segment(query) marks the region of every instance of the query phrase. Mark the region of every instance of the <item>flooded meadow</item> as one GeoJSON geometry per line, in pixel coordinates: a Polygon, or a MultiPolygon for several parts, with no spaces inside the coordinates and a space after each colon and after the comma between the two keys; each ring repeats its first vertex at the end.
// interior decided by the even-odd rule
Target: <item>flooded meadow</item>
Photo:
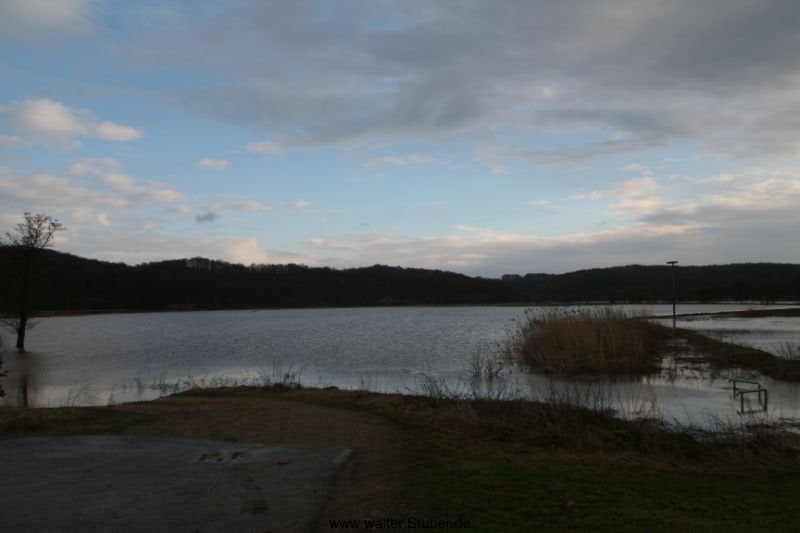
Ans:
{"type": "MultiPolygon", "coordinates": [[[[526,308],[507,306],[473,306],[469,307],[404,307],[222,311],[112,314],[41,318],[29,337],[29,352],[21,356],[9,351],[10,339],[5,337],[4,365],[10,372],[5,382],[8,404],[47,407],[70,405],[101,405],[153,399],[197,386],[204,387],[284,383],[408,394],[433,394],[468,397],[523,398],[570,402],[595,408],[613,409],[622,417],[657,417],[683,425],[710,427],[721,422],[767,420],[793,424],[800,419],[800,385],[759,376],[757,372],[738,369],[713,370],[698,360],[684,344],[677,342],[666,351],[659,373],[637,377],[566,379],[539,374],[500,358],[500,348],[526,316],[526,308]],[[770,392],[767,406],[754,394],[734,397],[731,379],[756,380],[770,392]]],[[[800,317],[725,317],[712,313],[769,307],[750,304],[719,305],[679,305],[678,327],[694,330],[730,342],[748,345],[780,355],[789,346],[800,346],[800,317]]],[[[625,306],[654,317],[671,314],[671,305],[625,306]]]]}

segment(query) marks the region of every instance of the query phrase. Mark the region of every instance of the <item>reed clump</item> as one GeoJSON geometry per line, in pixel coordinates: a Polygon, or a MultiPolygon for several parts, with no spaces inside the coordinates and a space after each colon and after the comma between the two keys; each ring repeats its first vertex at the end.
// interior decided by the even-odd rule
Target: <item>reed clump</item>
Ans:
{"type": "Polygon", "coordinates": [[[661,325],[655,324],[622,309],[605,307],[601,308],[557,308],[528,312],[526,319],[512,339],[508,348],[509,355],[545,373],[568,375],[615,374],[645,374],[658,371],[663,344],[670,336],[670,330],[661,325]]]}

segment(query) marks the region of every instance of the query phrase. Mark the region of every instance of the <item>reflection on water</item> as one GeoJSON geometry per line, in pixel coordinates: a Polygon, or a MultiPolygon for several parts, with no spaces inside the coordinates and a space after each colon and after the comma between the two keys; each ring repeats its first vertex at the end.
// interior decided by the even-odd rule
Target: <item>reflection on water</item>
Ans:
{"type": "MultiPolygon", "coordinates": [[[[563,401],[615,409],[621,416],[658,415],[685,424],[708,426],[716,419],[739,419],[728,378],[752,376],[733,371],[714,375],[679,349],[667,359],[660,375],[630,380],[563,381],[533,374],[512,366],[506,367],[499,377],[475,379],[474,357],[489,358],[517,321],[525,317],[523,307],[408,307],[123,314],[44,318],[29,339],[30,351],[22,356],[8,352],[3,358],[10,376],[5,380],[9,404],[39,406],[100,405],[153,399],[195,386],[254,385],[293,381],[308,386],[407,393],[424,392],[436,384],[447,394],[517,397],[563,401]]],[[[800,393],[797,385],[759,378],[770,391],[769,417],[780,419],[799,419],[800,393]]],[[[682,312],[724,311],[758,306],[683,306],[682,312]]],[[[764,332],[771,319],[736,319],[751,332],[764,332]]],[[[647,306],[652,314],[670,313],[672,306],[647,306]]],[[[796,335],[799,328],[786,322],[781,331],[796,335]]],[[[716,329],[727,329],[729,322],[715,321],[716,329]]]]}
{"type": "Polygon", "coordinates": [[[4,370],[7,370],[7,376],[3,383],[6,395],[4,399],[7,404],[26,407],[31,405],[28,398],[28,393],[31,388],[29,381],[29,376],[37,376],[38,372],[34,369],[36,357],[30,357],[20,356],[15,353],[5,354],[2,360],[4,370]]]}

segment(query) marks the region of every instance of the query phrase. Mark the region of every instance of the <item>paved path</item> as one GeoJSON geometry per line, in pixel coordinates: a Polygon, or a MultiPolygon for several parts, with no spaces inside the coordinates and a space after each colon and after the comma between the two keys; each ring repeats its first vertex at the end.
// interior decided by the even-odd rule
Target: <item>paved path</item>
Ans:
{"type": "Polygon", "coordinates": [[[353,451],[344,447],[271,447],[248,443],[135,436],[70,436],[0,440],[0,532],[75,531],[87,532],[198,531],[311,531],[323,509],[337,471],[353,451]]]}

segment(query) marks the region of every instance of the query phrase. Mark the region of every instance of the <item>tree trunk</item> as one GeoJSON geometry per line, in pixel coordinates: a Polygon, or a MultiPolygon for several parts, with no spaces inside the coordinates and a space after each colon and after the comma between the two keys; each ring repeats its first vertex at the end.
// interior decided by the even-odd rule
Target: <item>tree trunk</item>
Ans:
{"type": "Polygon", "coordinates": [[[24,346],[27,327],[27,323],[28,319],[27,314],[23,312],[20,314],[18,327],[17,332],[17,338],[16,347],[17,351],[21,353],[25,352],[25,348],[24,346]]]}
{"type": "Polygon", "coordinates": [[[28,392],[28,383],[27,368],[26,373],[22,380],[22,406],[26,408],[29,407],[28,392]]]}
{"type": "Polygon", "coordinates": [[[24,345],[28,319],[28,308],[30,283],[32,251],[25,255],[23,265],[23,276],[20,296],[19,301],[19,319],[17,333],[17,340],[16,347],[17,351],[21,353],[25,352],[24,345]]]}

